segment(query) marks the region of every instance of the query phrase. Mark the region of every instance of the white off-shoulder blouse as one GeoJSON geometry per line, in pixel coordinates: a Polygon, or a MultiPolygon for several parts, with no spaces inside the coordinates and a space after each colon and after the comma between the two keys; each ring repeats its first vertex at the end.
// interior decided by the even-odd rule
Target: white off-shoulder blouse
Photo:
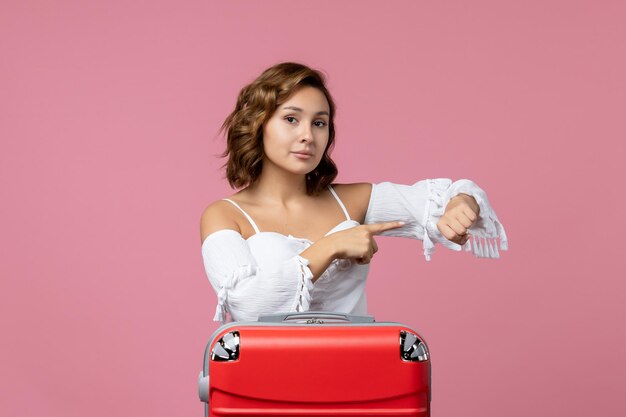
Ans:
{"type": "MultiPolygon", "coordinates": [[[[250,222],[256,233],[247,239],[233,229],[216,230],[203,240],[201,250],[206,274],[217,295],[216,321],[227,322],[227,311],[232,321],[256,321],[259,315],[282,312],[315,311],[331,311],[362,315],[368,314],[365,287],[370,264],[360,265],[350,259],[335,259],[314,284],[308,260],[298,255],[315,242],[306,239],[269,231],[260,231],[253,219],[232,200],[224,199],[236,206],[250,222]]],[[[453,182],[447,178],[421,180],[410,186],[385,182],[373,184],[364,224],[392,221],[405,221],[404,226],[383,232],[382,236],[394,236],[423,240],[424,257],[429,261],[437,243],[456,251],[462,251],[462,246],[448,240],[439,231],[436,225],[450,199],[460,193],[472,195],[480,207],[480,219],[468,230],[472,236],[464,246],[465,250],[483,258],[499,258],[499,250],[508,250],[508,242],[504,228],[490,204],[484,191],[473,182],[465,179],[453,182]]],[[[344,205],[333,188],[328,186],[347,218],[325,234],[327,235],[359,225],[358,221],[351,219],[344,205]]]]}

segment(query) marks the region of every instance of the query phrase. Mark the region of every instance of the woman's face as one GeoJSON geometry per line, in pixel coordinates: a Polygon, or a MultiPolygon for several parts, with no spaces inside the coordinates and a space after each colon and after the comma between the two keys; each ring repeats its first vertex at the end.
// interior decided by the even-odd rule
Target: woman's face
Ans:
{"type": "Polygon", "coordinates": [[[286,102],[279,106],[263,128],[263,143],[265,155],[263,166],[271,164],[293,173],[306,174],[314,170],[320,162],[329,140],[329,104],[324,94],[319,90],[313,87],[305,86],[296,91],[286,102]],[[311,156],[302,155],[297,152],[307,153],[311,156]]]}

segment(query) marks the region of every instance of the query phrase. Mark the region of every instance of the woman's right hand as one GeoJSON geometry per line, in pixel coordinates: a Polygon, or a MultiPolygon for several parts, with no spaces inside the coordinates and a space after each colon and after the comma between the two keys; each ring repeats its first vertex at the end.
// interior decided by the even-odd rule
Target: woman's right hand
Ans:
{"type": "Polygon", "coordinates": [[[391,222],[375,223],[361,225],[351,228],[330,234],[324,239],[329,239],[333,246],[336,259],[354,259],[359,264],[368,264],[371,260],[374,254],[378,251],[378,247],[374,239],[374,236],[391,229],[402,227],[405,223],[398,221],[391,222]]]}

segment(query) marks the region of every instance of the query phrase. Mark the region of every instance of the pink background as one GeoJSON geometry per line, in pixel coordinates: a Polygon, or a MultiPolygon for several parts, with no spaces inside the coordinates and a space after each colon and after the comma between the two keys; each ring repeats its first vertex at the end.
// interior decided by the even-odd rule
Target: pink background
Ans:
{"type": "Polygon", "coordinates": [[[220,123],[232,109],[239,89],[272,64],[292,59],[325,71],[338,106],[336,160],[341,171],[337,182],[383,181],[410,184],[427,177],[470,178],[484,188],[510,236],[510,251],[494,262],[438,247],[430,264],[423,259],[420,241],[381,237],[368,282],[369,309],[378,321],[401,321],[423,333],[433,353],[433,416],[623,416],[626,412],[622,396],[626,381],[624,282],[620,259],[624,234],[623,159],[626,57],[624,48],[626,8],[622,1],[445,1],[344,2],[70,1],[1,0],[0,7],[0,163],[1,275],[0,416],[202,416],[196,383],[206,342],[218,325],[212,321],[217,298],[205,277],[200,252],[199,217],[206,204],[233,193],[219,170],[224,142],[217,134],[220,123]]]}

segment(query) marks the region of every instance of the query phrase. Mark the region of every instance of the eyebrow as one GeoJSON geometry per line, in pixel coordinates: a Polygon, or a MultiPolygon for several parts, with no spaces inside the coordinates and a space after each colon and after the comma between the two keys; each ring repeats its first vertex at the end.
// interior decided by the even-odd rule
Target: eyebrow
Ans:
{"type": "MultiPolygon", "coordinates": [[[[303,112],[303,109],[293,106],[285,106],[287,107],[283,107],[283,110],[291,109],[299,112],[303,112]]],[[[328,115],[329,117],[329,113],[325,111],[320,111],[314,114],[317,115],[328,115]]]]}

